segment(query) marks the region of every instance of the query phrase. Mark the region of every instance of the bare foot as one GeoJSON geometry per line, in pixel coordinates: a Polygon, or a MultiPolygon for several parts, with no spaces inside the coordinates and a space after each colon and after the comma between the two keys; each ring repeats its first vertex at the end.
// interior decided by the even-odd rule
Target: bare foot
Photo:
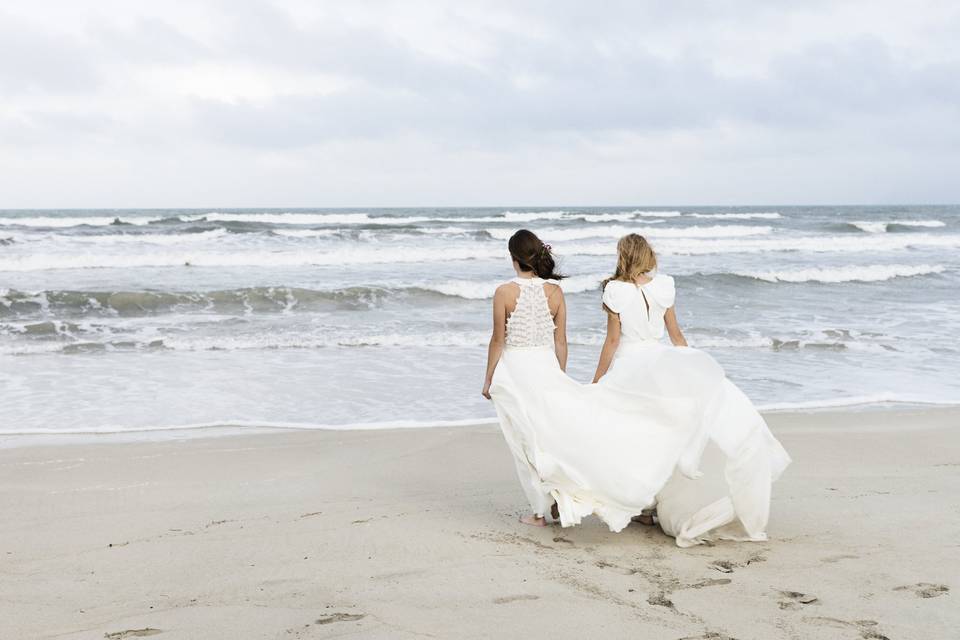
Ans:
{"type": "Polygon", "coordinates": [[[551,517],[556,521],[560,521],[560,516],[558,506],[556,502],[554,502],[550,509],[551,517]]]}
{"type": "Polygon", "coordinates": [[[642,515],[635,516],[631,519],[633,523],[634,522],[642,524],[646,526],[653,526],[655,523],[652,515],[644,514],[642,515]]]}
{"type": "Polygon", "coordinates": [[[520,516],[519,520],[521,523],[532,526],[541,527],[546,526],[546,520],[541,516],[530,515],[520,516]]]}

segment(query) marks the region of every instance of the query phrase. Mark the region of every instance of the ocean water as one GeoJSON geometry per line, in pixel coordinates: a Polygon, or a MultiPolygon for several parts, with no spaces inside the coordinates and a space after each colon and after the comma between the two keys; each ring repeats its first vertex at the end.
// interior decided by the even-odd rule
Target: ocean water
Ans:
{"type": "Polygon", "coordinates": [[[647,235],[660,255],[661,271],[676,276],[678,316],[691,344],[713,354],[758,406],[769,408],[803,408],[887,402],[960,403],[960,256],[960,206],[906,206],[898,207],[595,207],[329,210],[323,209],[0,211],[0,434],[135,431],[208,425],[266,425],[338,428],[449,423],[493,418],[493,408],[480,396],[494,287],[513,275],[505,241],[517,228],[530,228],[552,245],[560,261],[569,308],[570,374],[583,381],[591,379],[605,328],[598,282],[614,268],[616,238],[629,231],[647,235]]]}

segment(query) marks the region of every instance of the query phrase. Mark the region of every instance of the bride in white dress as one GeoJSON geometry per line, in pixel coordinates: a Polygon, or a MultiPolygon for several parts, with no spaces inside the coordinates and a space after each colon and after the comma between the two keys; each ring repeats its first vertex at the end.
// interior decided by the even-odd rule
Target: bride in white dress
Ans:
{"type": "Polygon", "coordinates": [[[790,458],[746,396],[728,380],[718,365],[704,353],[688,348],[674,311],[675,291],[673,278],[656,272],[657,262],[654,250],[641,235],[629,234],[618,241],[618,261],[615,273],[604,285],[603,300],[609,327],[593,382],[616,393],[633,397],[653,411],[661,410],[675,398],[691,394],[700,399],[690,419],[702,422],[696,441],[684,452],[681,468],[701,468],[698,474],[675,473],[657,495],[657,512],[662,530],[675,537],[678,546],[691,546],[713,538],[748,540],[766,540],[771,485],[790,462],[790,458]],[[709,377],[689,375],[697,367],[711,368],[709,377]],[[674,347],[667,346],[660,342],[666,330],[674,347]],[[695,361],[709,359],[710,365],[695,361]]]}
{"type": "MultiPolygon", "coordinates": [[[[519,478],[533,513],[520,519],[527,524],[543,526],[545,513],[553,501],[548,487],[542,482],[540,469],[548,464],[537,443],[543,439],[537,432],[545,426],[545,418],[552,413],[549,403],[553,393],[579,393],[582,387],[565,374],[567,351],[565,323],[566,317],[565,299],[557,282],[564,277],[556,273],[551,248],[530,231],[520,230],[510,238],[508,245],[517,277],[498,287],[494,295],[493,324],[483,396],[494,401],[507,443],[513,453],[519,478]]],[[[555,505],[552,513],[557,517],[555,505]]]]}

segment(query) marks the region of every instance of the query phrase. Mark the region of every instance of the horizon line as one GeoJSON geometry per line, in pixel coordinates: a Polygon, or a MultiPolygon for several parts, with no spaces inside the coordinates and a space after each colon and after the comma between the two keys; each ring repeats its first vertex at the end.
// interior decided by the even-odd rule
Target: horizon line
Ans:
{"type": "Polygon", "coordinates": [[[569,208],[628,208],[649,207],[654,209],[707,207],[715,208],[822,207],[951,207],[960,206],[960,202],[952,203],[945,202],[941,203],[902,202],[898,203],[803,203],[789,204],[785,203],[745,204],[568,204],[536,204],[437,205],[358,205],[324,206],[283,205],[253,206],[248,205],[240,206],[204,205],[192,206],[107,206],[57,207],[53,206],[0,208],[0,212],[61,211],[123,211],[134,210],[145,211],[190,210],[208,209],[213,211],[224,210],[250,210],[269,209],[300,210],[338,210],[375,209],[388,210],[411,209],[504,209],[519,208],[538,209],[569,208]]]}

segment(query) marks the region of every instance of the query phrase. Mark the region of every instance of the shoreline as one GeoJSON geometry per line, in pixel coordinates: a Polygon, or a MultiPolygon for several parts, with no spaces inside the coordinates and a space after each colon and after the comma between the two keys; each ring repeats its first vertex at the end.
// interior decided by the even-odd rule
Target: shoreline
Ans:
{"type": "Polygon", "coordinates": [[[958,597],[960,486],[960,409],[767,415],[772,429],[795,460],[774,487],[768,541],[679,548],[657,528],[634,525],[614,535],[593,518],[574,528],[530,528],[516,522],[525,505],[508,450],[494,426],[368,431],[301,431],[145,442],[106,442],[0,449],[0,551],[0,637],[84,640],[154,628],[158,640],[193,638],[322,638],[350,634],[366,638],[448,637],[483,638],[509,634],[551,638],[613,637],[845,640],[949,637],[960,624],[958,597]]]}
{"type": "MultiPolygon", "coordinates": [[[[402,420],[366,423],[319,425],[304,423],[275,423],[233,420],[213,423],[151,427],[82,429],[65,431],[45,430],[22,431],[0,430],[0,451],[25,447],[117,443],[183,441],[251,435],[260,435],[298,432],[407,431],[485,426],[497,426],[497,418],[495,417],[429,421],[402,420]]],[[[855,416],[861,414],[888,414],[892,417],[929,412],[933,415],[960,413],[960,403],[896,402],[870,402],[806,407],[761,408],[760,412],[766,420],[787,424],[803,420],[808,416],[855,416]]]]}

